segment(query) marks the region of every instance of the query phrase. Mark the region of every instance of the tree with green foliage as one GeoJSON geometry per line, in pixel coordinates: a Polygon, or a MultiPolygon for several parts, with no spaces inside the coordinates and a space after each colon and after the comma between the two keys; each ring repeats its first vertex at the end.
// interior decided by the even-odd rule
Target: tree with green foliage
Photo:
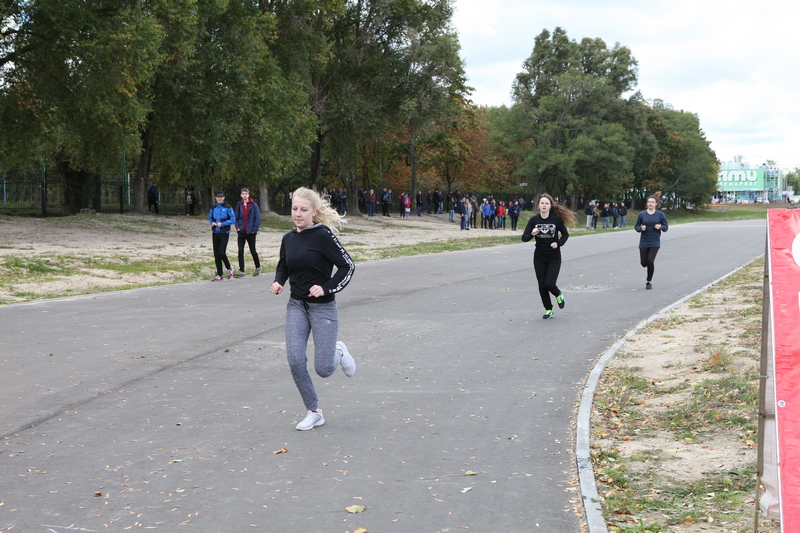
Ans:
{"type": "Polygon", "coordinates": [[[786,174],[785,178],[786,184],[786,189],[793,190],[795,194],[800,194],[800,168],[796,168],[786,174]]]}
{"type": "Polygon", "coordinates": [[[359,169],[381,166],[363,161],[365,156],[374,152],[375,140],[405,132],[407,154],[416,169],[416,148],[420,132],[456,91],[453,87],[464,79],[456,38],[448,29],[452,13],[451,0],[409,0],[401,2],[385,2],[381,0],[331,0],[323,3],[287,2],[277,3],[276,10],[282,37],[277,46],[281,63],[304,75],[310,108],[317,118],[317,132],[311,147],[306,185],[316,187],[325,168],[332,169],[335,179],[347,187],[350,198],[354,198],[358,187],[359,169]],[[295,47],[292,35],[302,36],[301,44],[295,47]]]}
{"type": "MultiPolygon", "coordinates": [[[[420,156],[428,144],[436,141],[441,146],[446,143],[454,150],[464,149],[458,138],[450,134],[468,109],[466,79],[459,53],[460,48],[456,36],[446,32],[446,26],[438,28],[429,28],[430,34],[420,34],[410,42],[405,62],[406,68],[402,86],[404,90],[398,118],[402,124],[399,130],[409,162],[411,195],[415,198],[418,188],[417,173],[420,156]]],[[[448,2],[443,2],[441,24],[448,22],[451,15],[443,10],[448,2]]]]}
{"type": "Polygon", "coordinates": [[[717,187],[717,175],[719,164],[715,153],[700,126],[699,118],[696,114],[675,110],[669,105],[657,99],[652,106],[660,117],[654,117],[652,127],[659,135],[659,150],[651,167],[648,171],[642,193],[646,195],[658,191],[662,192],[662,201],[669,207],[674,207],[688,203],[701,205],[711,198],[717,187]]]}
{"type": "Polygon", "coordinates": [[[579,43],[569,39],[563,28],[556,28],[552,34],[546,30],[536,37],[533,52],[523,65],[524,71],[518,74],[513,85],[514,105],[511,112],[516,116],[507,123],[513,127],[522,150],[517,174],[521,180],[532,183],[534,195],[547,190],[560,197],[571,198],[574,207],[578,196],[611,195],[624,189],[630,182],[636,149],[632,146],[625,109],[627,102],[621,96],[635,86],[637,79],[637,64],[629,49],[618,44],[609,49],[601,39],[584,39],[579,43]]]}
{"type": "MultiPolygon", "coordinates": [[[[11,0],[4,3],[0,17],[2,28],[0,35],[0,115],[3,121],[4,134],[0,143],[0,154],[20,163],[45,146],[62,169],[74,178],[87,181],[93,177],[99,189],[99,175],[103,168],[117,168],[124,150],[135,150],[141,124],[150,109],[150,102],[144,90],[151,83],[156,65],[162,60],[159,50],[161,30],[147,5],[119,0],[99,2],[64,2],[56,0],[40,0],[33,2],[11,0]]],[[[95,206],[99,208],[99,194],[95,194],[95,206]]]]}
{"type": "MultiPolygon", "coordinates": [[[[299,77],[283,72],[272,51],[276,28],[274,15],[264,9],[260,1],[230,2],[222,0],[188,0],[160,13],[162,26],[169,29],[164,52],[169,59],[161,64],[152,87],[153,111],[142,129],[140,157],[137,172],[137,200],[141,202],[153,161],[157,161],[159,173],[166,175],[169,181],[196,185],[206,192],[210,201],[211,191],[236,178],[242,180],[253,180],[266,191],[271,175],[281,173],[302,154],[310,136],[312,124],[305,110],[305,93],[299,77]]],[[[143,204],[136,207],[140,211],[146,209],[143,204]]],[[[261,200],[268,202],[265,193],[261,200]]]]}

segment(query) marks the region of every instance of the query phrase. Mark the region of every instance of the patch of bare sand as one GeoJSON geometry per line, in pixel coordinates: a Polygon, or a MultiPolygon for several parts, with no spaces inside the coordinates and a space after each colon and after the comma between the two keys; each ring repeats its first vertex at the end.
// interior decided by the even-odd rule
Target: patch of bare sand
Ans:
{"type": "MultiPolygon", "coordinates": [[[[122,273],[105,269],[92,269],[88,260],[95,258],[120,261],[174,261],[178,263],[208,262],[208,279],[213,275],[213,258],[209,225],[205,216],[186,217],[143,215],[96,214],[57,218],[24,218],[0,216],[0,274],[7,274],[0,284],[0,303],[11,303],[36,298],[128,288],[149,284],[191,280],[182,269],[159,271],[122,273]],[[32,282],[14,276],[8,268],[3,272],[4,260],[27,260],[40,259],[44,268],[52,269],[52,274],[32,282]],[[58,270],[66,265],[71,267],[68,275],[61,275],[58,270]]],[[[426,215],[404,219],[396,216],[378,217],[371,221],[361,216],[346,217],[347,223],[340,239],[350,253],[362,260],[382,258],[378,250],[387,247],[402,247],[492,233],[486,230],[460,231],[459,224],[449,222],[446,215],[426,215]]],[[[268,271],[277,263],[281,238],[292,225],[289,217],[265,213],[265,222],[258,234],[257,249],[261,260],[268,271]],[[285,229],[273,229],[268,226],[276,226],[285,229]]],[[[229,242],[228,257],[235,263],[238,247],[234,234],[229,242]]],[[[252,260],[247,252],[246,264],[252,267],[252,260]]],[[[197,280],[206,278],[195,274],[197,280]]]]}

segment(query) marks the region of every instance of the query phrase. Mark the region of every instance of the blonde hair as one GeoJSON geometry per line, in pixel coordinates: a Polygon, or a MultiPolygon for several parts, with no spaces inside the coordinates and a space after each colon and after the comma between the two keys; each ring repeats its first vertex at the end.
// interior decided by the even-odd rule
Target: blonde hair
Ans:
{"type": "Polygon", "coordinates": [[[327,199],[323,199],[316,191],[304,187],[300,187],[294,191],[292,198],[299,197],[309,201],[312,209],[317,211],[313,218],[313,223],[320,223],[328,227],[334,234],[338,234],[340,229],[346,224],[346,220],[335,210],[331,208],[327,199]]]}

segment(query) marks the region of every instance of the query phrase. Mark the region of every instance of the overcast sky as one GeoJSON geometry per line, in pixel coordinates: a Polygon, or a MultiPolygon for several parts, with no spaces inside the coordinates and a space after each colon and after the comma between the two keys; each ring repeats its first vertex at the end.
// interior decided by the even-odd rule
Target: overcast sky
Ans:
{"type": "Polygon", "coordinates": [[[585,37],[603,39],[609,48],[618,43],[630,49],[639,66],[638,89],[647,100],[660,99],[678,109],[698,114],[702,128],[720,160],[729,161],[739,154],[754,167],[772,159],[782,168],[800,167],[800,37],[798,33],[800,7],[792,2],[773,0],[673,0],[455,0],[454,23],[459,36],[474,104],[490,106],[511,105],[510,91],[515,75],[522,70],[522,63],[532,52],[535,37],[544,29],[564,28],[570,40],[579,41],[585,37]]]}

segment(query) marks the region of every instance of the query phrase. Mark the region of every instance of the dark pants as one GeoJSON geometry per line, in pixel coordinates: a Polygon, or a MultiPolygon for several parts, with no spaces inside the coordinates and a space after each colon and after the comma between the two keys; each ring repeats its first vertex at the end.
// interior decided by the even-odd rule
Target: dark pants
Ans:
{"type": "Polygon", "coordinates": [[[534,256],[534,268],[538,283],[539,292],[543,305],[546,310],[553,310],[553,304],[550,295],[557,296],[561,293],[556,284],[560,270],[561,260],[543,260],[534,256]]]}
{"type": "Polygon", "coordinates": [[[238,254],[239,270],[243,273],[245,269],[244,256],[244,246],[247,242],[251,254],[253,258],[255,268],[260,268],[260,261],[256,249],[256,238],[257,234],[253,233],[243,234],[245,233],[238,233],[238,254]]]}
{"type": "Polygon", "coordinates": [[[639,248],[640,252],[640,262],[641,266],[647,268],[647,277],[646,281],[651,282],[653,277],[654,271],[654,264],[656,256],[659,250],[659,247],[650,247],[648,248],[639,248]]]}
{"type": "Polygon", "coordinates": [[[511,228],[512,230],[516,230],[517,226],[517,222],[519,217],[511,215],[510,217],[511,219],[511,228]]]}
{"type": "Polygon", "coordinates": [[[212,242],[217,275],[223,276],[222,264],[224,263],[226,269],[230,270],[231,266],[226,254],[229,238],[229,233],[220,233],[214,232],[212,235],[212,242]]]}
{"type": "Polygon", "coordinates": [[[148,212],[150,212],[150,210],[151,206],[155,208],[155,213],[158,214],[159,214],[159,210],[158,203],[157,201],[149,201],[148,204],[148,212]]]}

